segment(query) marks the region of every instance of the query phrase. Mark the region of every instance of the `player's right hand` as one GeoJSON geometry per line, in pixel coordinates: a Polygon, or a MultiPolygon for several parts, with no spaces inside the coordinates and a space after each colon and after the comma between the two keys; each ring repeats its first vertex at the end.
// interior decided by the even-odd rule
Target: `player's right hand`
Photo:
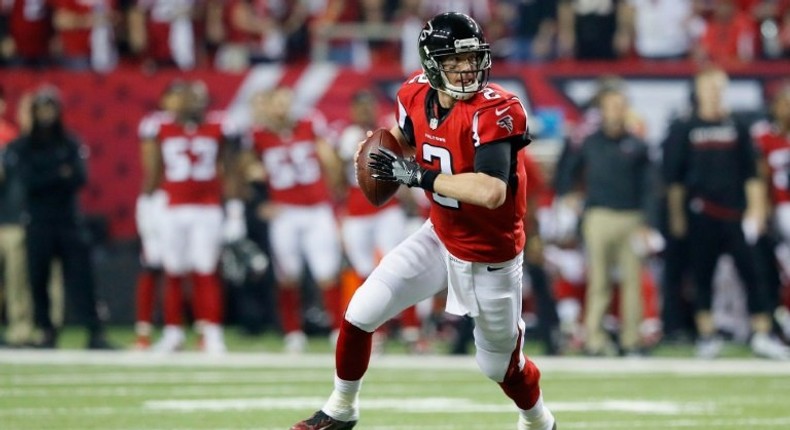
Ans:
{"type": "Polygon", "coordinates": [[[149,194],[142,194],[137,197],[135,212],[135,218],[138,234],[142,237],[151,235],[154,231],[154,224],[155,220],[154,207],[155,203],[153,195],[149,194]]]}
{"type": "Polygon", "coordinates": [[[167,195],[163,190],[157,190],[150,194],[142,194],[137,198],[136,207],[135,218],[138,234],[142,237],[150,237],[159,234],[161,219],[168,200],[167,195]]]}

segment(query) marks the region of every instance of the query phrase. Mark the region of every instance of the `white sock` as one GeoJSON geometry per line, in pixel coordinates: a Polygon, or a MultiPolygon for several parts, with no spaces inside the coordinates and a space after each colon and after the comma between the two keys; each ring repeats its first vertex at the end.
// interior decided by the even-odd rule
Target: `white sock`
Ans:
{"type": "Polygon", "coordinates": [[[520,410],[521,416],[529,423],[539,423],[547,419],[551,420],[551,415],[549,411],[544,406],[542,393],[533,407],[527,410],[520,410]]]}
{"type": "Polygon", "coordinates": [[[334,389],[332,393],[322,409],[322,411],[331,417],[340,421],[355,421],[359,419],[358,395],[360,390],[362,380],[352,381],[341,380],[336,374],[334,380],[334,389]]]}

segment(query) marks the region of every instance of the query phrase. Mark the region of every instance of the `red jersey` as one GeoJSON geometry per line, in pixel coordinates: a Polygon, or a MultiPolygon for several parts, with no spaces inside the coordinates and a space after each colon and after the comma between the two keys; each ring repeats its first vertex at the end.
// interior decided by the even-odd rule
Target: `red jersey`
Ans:
{"type": "Polygon", "coordinates": [[[254,149],[260,158],[267,173],[267,182],[271,200],[277,203],[308,206],[328,202],[330,197],[324,178],[320,161],[316,152],[316,140],[323,135],[323,121],[317,117],[297,121],[289,131],[280,133],[264,128],[253,129],[251,138],[254,149]]]}
{"type": "Polygon", "coordinates": [[[171,49],[171,39],[190,40],[193,46],[187,46],[182,49],[194,50],[194,32],[192,15],[194,10],[197,6],[198,0],[137,0],[137,7],[146,13],[147,48],[148,54],[154,59],[160,61],[168,61],[173,59],[173,53],[171,49]],[[180,23],[174,29],[173,25],[176,22],[180,23]],[[179,33],[189,33],[188,35],[179,33]]]}
{"type": "Polygon", "coordinates": [[[757,145],[763,156],[769,169],[771,195],[774,204],[777,204],[790,202],[790,134],[781,135],[776,129],[772,127],[769,132],[763,133],[755,137],[757,145]]]}
{"type": "Polygon", "coordinates": [[[156,141],[160,147],[164,169],[161,187],[168,195],[170,205],[198,204],[207,205],[220,205],[222,198],[222,189],[218,169],[221,151],[225,136],[229,134],[224,125],[215,121],[205,121],[198,124],[193,123],[165,122],[159,123],[159,129],[156,135],[156,141]]]}
{"type": "Polygon", "coordinates": [[[355,124],[345,128],[342,133],[338,142],[338,153],[345,166],[346,183],[348,184],[348,192],[346,204],[347,215],[352,216],[368,216],[379,212],[384,209],[398,204],[397,199],[391,199],[385,204],[380,207],[375,206],[367,200],[359,186],[356,177],[356,173],[353,159],[357,149],[359,142],[365,139],[365,130],[355,124]]]}
{"type": "Polygon", "coordinates": [[[13,0],[10,18],[10,33],[15,43],[18,56],[27,59],[42,58],[48,56],[49,42],[52,32],[50,21],[51,10],[49,4],[50,0],[13,0]]]}
{"type": "MultiPolygon", "coordinates": [[[[441,122],[430,121],[427,112],[427,98],[433,91],[424,75],[418,74],[402,85],[398,93],[397,122],[407,138],[416,148],[416,159],[421,166],[451,174],[474,172],[474,160],[476,148],[482,145],[514,138],[524,146],[527,142],[527,113],[517,97],[493,83],[466,101],[458,101],[441,122]]],[[[490,209],[465,203],[434,193],[427,195],[431,202],[430,218],[438,236],[452,256],[468,261],[490,263],[502,262],[513,258],[522,251],[525,241],[523,220],[526,210],[526,179],[524,151],[518,150],[515,171],[511,173],[505,202],[498,208],[490,209]]]]}
{"type": "MultiPolygon", "coordinates": [[[[260,37],[240,29],[233,23],[233,15],[236,8],[241,7],[248,1],[244,0],[229,0],[224,4],[223,19],[223,23],[227,33],[226,39],[230,42],[237,43],[253,43],[260,40],[260,37]]],[[[255,3],[252,7],[255,11],[255,3]]]]}
{"type": "Polygon", "coordinates": [[[19,136],[19,130],[15,125],[8,121],[0,117],[0,148],[3,147],[11,141],[19,136]]]}
{"type": "Polygon", "coordinates": [[[755,26],[749,14],[742,12],[736,12],[732,19],[725,22],[713,20],[709,21],[700,39],[700,44],[713,62],[722,61],[730,61],[752,57],[754,51],[755,35],[755,26]]]}
{"type": "Polygon", "coordinates": [[[174,115],[165,111],[153,111],[143,117],[138,126],[138,135],[141,140],[156,139],[162,124],[169,123],[175,121],[174,115]]]}
{"type": "Polygon", "coordinates": [[[525,151],[524,158],[526,176],[529,186],[527,190],[527,197],[538,199],[545,193],[546,183],[540,165],[528,151],[525,151]]]}
{"type": "MultiPolygon", "coordinates": [[[[540,165],[528,151],[522,151],[524,154],[523,160],[525,168],[525,172],[527,180],[528,188],[526,192],[528,201],[527,202],[535,207],[529,207],[530,217],[534,216],[539,208],[546,193],[546,183],[540,165]]],[[[531,219],[526,219],[527,223],[525,226],[525,232],[530,233],[535,226],[530,225],[531,219]]]]}
{"type": "MultiPolygon", "coordinates": [[[[85,57],[90,56],[91,50],[91,28],[77,28],[79,29],[60,30],[60,34],[63,47],[63,52],[66,56],[75,57],[85,57]]],[[[56,9],[62,9],[66,11],[84,16],[89,16],[100,10],[105,13],[109,13],[115,8],[115,0],[54,0],[56,9]]]]}

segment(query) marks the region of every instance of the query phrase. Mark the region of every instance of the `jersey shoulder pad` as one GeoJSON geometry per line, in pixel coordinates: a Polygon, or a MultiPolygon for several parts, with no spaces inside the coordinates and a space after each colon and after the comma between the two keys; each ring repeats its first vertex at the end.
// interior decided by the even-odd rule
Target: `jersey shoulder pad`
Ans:
{"type": "Polygon", "coordinates": [[[164,111],[155,111],[144,116],[140,121],[138,128],[138,136],[140,140],[152,139],[156,138],[160,130],[162,125],[173,122],[176,118],[171,114],[164,111]]]}
{"type": "Polygon", "coordinates": [[[528,130],[527,113],[521,102],[516,96],[506,92],[502,93],[497,92],[491,93],[490,98],[486,99],[486,95],[481,92],[480,96],[475,98],[475,110],[472,124],[475,142],[475,146],[482,144],[504,140],[512,137],[527,138],[528,130]],[[478,100],[480,98],[487,100],[478,100]]]}
{"type": "Polygon", "coordinates": [[[297,127],[303,127],[301,126],[309,127],[315,137],[323,137],[330,131],[326,117],[321,112],[316,109],[312,109],[298,121],[297,127]]]}
{"type": "Polygon", "coordinates": [[[506,102],[512,99],[518,99],[516,95],[506,90],[498,84],[491,83],[483,89],[479,91],[477,95],[470,100],[474,104],[479,104],[483,105],[496,104],[506,102]]]}
{"type": "Polygon", "coordinates": [[[411,100],[415,99],[417,95],[421,92],[427,91],[430,87],[427,77],[422,73],[418,73],[413,75],[402,84],[398,91],[397,95],[399,102],[405,106],[407,106],[411,100]]]}
{"type": "Polygon", "coordinates": [[[241,128],[233,117],[227,114],[227,112],[219,110],[216,110],[207,112],[204,123],[211,129],[218,130],[222,136],[229,137],[234,137],[240,135],[241,131],[241,128]]]}

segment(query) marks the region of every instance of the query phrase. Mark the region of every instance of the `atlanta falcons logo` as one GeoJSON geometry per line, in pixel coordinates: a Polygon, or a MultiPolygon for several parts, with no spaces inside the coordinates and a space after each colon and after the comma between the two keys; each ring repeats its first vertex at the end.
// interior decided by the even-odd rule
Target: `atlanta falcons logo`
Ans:
{"type": "Polygon", "coordinates": [[[421,32],[420,38],[419,39],[421,42],[426,40],[433,32],[434,30],[432,27],[431,21],[427,23],[427,28],[424,28],[421,32]]]}
{"type": "Polygon", "coordinates": [[[510,115],[506,115],[506,116],[499,118],[497,122],[497,125],[502,128],[507,129],[508,133],[512,133],[513,129],[513,120],[511,116],[510,115]]]}

